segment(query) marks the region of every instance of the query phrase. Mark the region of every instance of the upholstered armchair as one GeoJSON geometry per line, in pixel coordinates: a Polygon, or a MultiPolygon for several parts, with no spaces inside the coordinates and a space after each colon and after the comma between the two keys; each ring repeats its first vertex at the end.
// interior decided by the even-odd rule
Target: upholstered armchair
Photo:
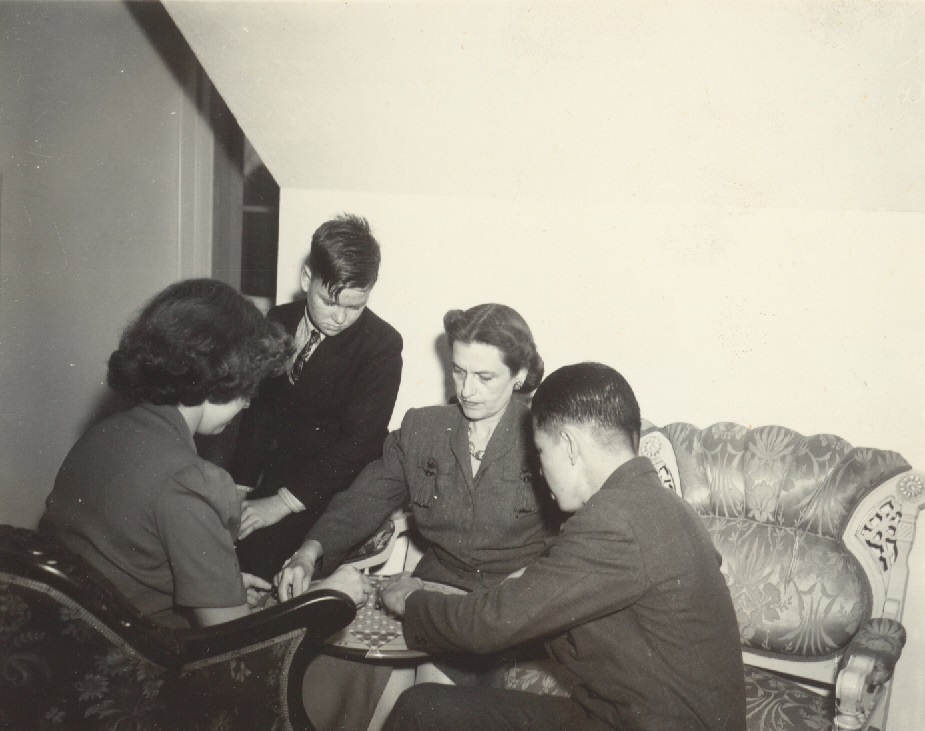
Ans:
{"type": "MultiPolygon", "coordinates": [[[[748,731],[822,731],[884,728],[890,680],[906,639],[901,620],[916,518],[925,501],[925,473],[912,469],[898,453],[857,447],[834,435],[805,436],[781,426],[752,428],[725,422],[702,429],[680,422],[662,427],[645,424],[639,452],[652,460],[664,485],[690,503],[701,516],[723,558],[722,567],[737,613],[745,665],[748,731]]],[[[541,668],[528,666],[508,670],[505,686],[542,692],[568,692],[541,668]]]]}
{"type": "Polygon", "coordinates": [[[725,422],[702,429],[678,422],[660,428],[650,427],[642,439],[641,451],[653,460],[665,484],[694,506],[703,519],[723,557],[723,569],[737,612],[746,670],[747,706],[749,731],[882,728],[887,708],[890,678],[906,639],[901,619],[916,518],[925,501],[925,474],[912,469],[897,452],[855,447],[835,435],[805,436],[778,425],[752,429],[725,422]]]}
{"type": "Polygon", "coordinates": [[[157,627],[137,613],[96,570],[57,543],[28,529],[0,526],[0,728],[25,731],[90,729],[112,731],[233,731],[313,729],[301,703],[301,686],[305,668],[325,639],[352,621],[356,608],[346,596],[332,591],[314,592],[234,621],[205,629],[176,631],[157,627]]]}

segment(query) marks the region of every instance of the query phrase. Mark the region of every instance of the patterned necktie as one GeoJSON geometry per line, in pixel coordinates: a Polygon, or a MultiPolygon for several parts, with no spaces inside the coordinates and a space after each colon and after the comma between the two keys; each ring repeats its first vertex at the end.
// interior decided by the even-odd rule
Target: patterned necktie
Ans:
{"type": "Polygon", "coordinates": [[[290,381],[295,385],[302,371],[314,348],[320,340],[321,335],[319,331],[313,329],[310,334],[309,339],[294,361],[290,371],[290,381]]]}

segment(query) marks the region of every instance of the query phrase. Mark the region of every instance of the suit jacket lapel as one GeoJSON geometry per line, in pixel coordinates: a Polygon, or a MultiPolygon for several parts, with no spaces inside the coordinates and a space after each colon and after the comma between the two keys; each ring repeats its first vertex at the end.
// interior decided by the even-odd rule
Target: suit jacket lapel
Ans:
{"type": "Polygon", "coordinates": [[[522,427],[521,418],[521,411],[513,396],[490,439],[481,463],[480,471],[484,470],[493,462],[503,458],[513,447],[518,441],[522,427]]]}
{"type": "Polygon", "coordinates": [[[459,465],[468,487],[471,493],[474,486],[474,476],[473,476],[468,444],[468,421],[458,406],[459,411],[451,441],[451,449],[459,465]]]}
{"type": "Polygon", "coordinates": [[[314,371],[323,371],[331,369],[330,363],[339,361],[342,353],[361,332],[365,325],[368,310],[364,310],[357,321],[347,329],[333,337],[325,337],[315,349],[305,366],[300,381],[304,378],[310,379],[314,371]]]}
{"type": "Polygon", "coordinates": [[[460,412],[460,420],[452,441],[452,449],[465,477],[470,491],[474,489],[477,475],[484,473],[493,462],[503,459],[519,441],[523,425],[523,414],[519,404],[512,398],[490,439],[476,475],[473,475],[468,443],[468,422],[460,412]]]}

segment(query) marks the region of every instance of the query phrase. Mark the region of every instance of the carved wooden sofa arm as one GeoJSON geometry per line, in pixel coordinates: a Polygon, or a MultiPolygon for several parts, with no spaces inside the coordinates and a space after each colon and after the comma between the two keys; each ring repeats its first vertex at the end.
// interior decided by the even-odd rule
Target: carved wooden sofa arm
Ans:
{"type": "Polygon", "coordinates": [[[870,619],[858,632],[850,643],[842,659],[841,668],[836,680],[837,713],[835,720],[836,728],[846,731],[853,731],[866,727],[869,718],[884,693],[886,683],[891,679],[906,640],[906,632],[902,624],[893,619],[870,619]]]}

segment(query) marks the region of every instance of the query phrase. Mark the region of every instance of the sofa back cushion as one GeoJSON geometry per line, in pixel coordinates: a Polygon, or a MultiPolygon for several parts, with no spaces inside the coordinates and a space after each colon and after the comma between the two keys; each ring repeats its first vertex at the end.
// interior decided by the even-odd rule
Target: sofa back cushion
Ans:
{"type": "Polygon", "coordinates": [[[781,426],[752,428],[725,422],[701,429],[685,423],[672,423],[658,430],[671,444],[681,495],[699,512],[723,557],[723,570],[736,608],[743,645],[749,649],[788,656],[821,657],[841,651],[872,610],[871,590],[861,564],[842,542],[842,533],[854,509],[872,488],[910,467],[899,454],[882,450],[854,448],[842,438],[831,435],[804,436],[781,426]]]}

